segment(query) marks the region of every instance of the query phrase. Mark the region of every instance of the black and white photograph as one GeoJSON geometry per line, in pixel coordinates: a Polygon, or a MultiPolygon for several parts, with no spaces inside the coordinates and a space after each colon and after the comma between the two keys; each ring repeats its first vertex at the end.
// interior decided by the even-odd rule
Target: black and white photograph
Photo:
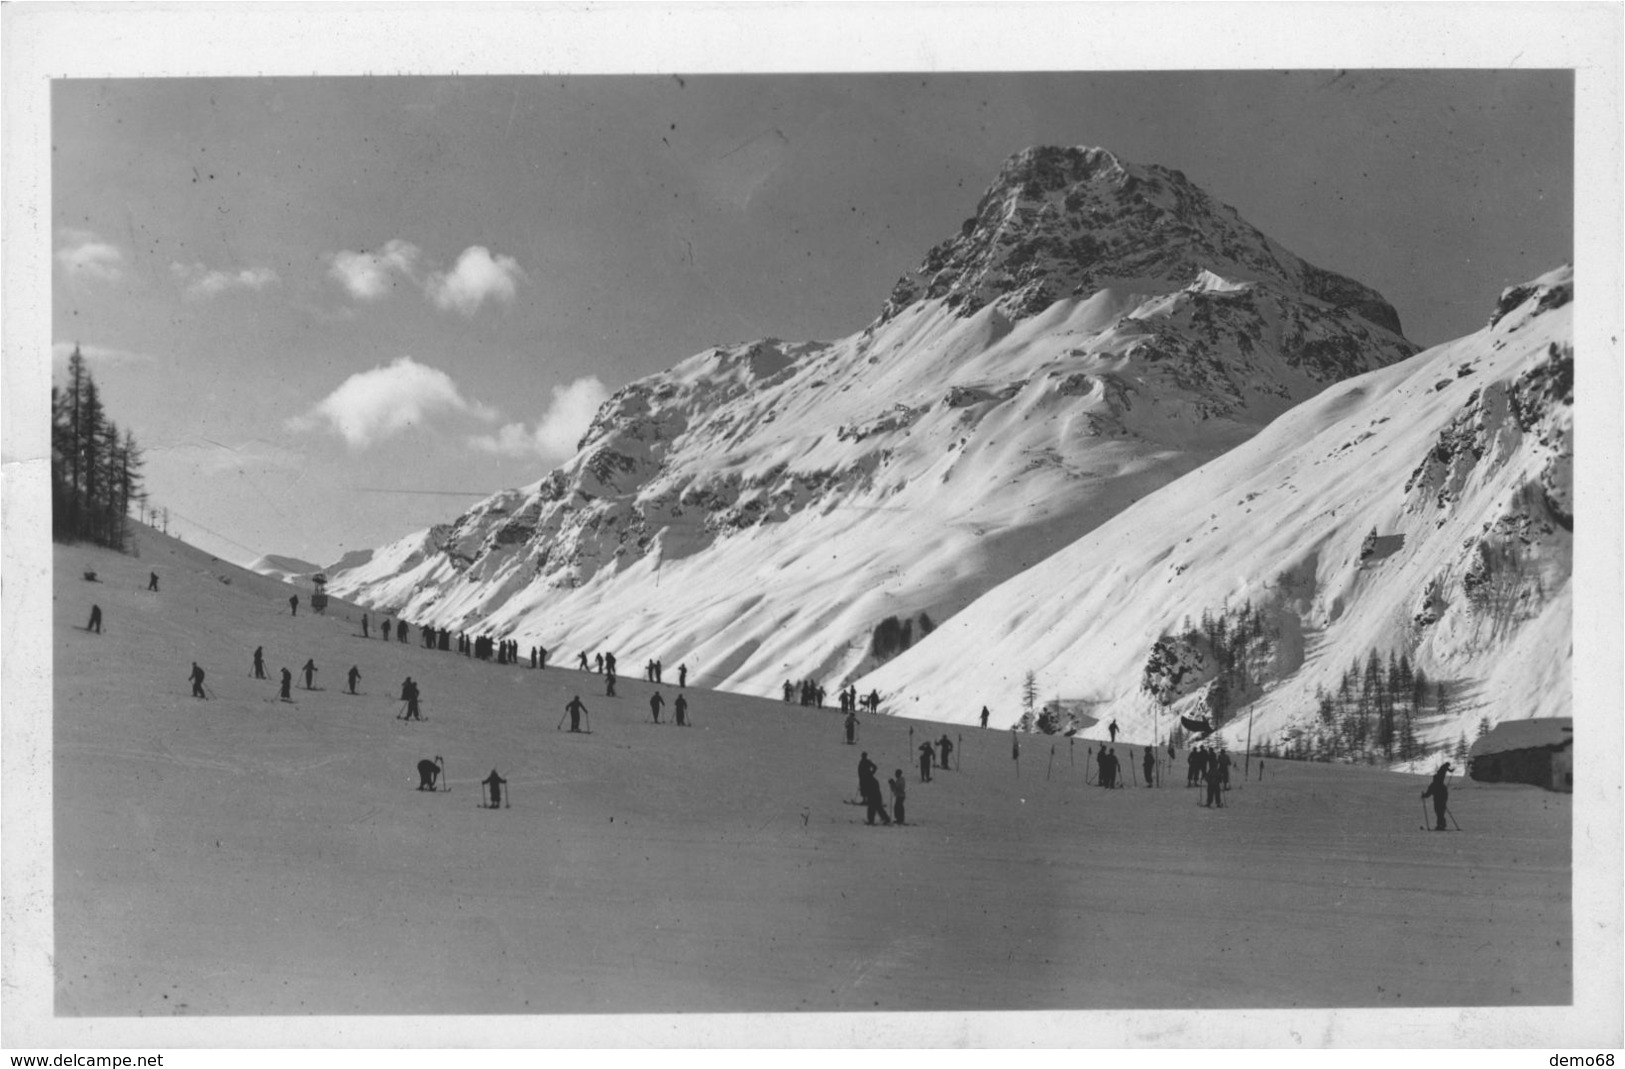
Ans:
{"type": "Polygon", "coordinates": [[[483,1047],[1342,1048],[1603,1050],[1621,1047],[1620,7],[1616,5],[200,5],[13,5],[6,11],[4,1048],[8,1051],[483,1047]]]}

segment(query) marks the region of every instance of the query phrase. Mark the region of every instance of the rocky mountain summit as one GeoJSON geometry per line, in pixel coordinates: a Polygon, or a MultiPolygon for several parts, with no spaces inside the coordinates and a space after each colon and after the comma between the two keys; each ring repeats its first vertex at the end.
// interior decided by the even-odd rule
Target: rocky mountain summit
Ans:
{"type": "Polygon", "coordinates": [[[819,677],[831,689],[870,670],[998,584],[1056,552],[1161,486],[1250,438],[1274,418],[1338,380],[1389,365],[1417,351],[1398,332],[1398,315],[1371,289],[1302,262],[1171,170],[1125,164],[1100,149],[1029,149],[1008,162],[959,236],[932,250],[867,328],[837,341],[764,340],[707,350],[621,389],[602,406],[573,458],[532,484],[494,495],[454,520],[375,551],[369,561],[333,574],[333,591],[417,621],[492,633],[554,648],[614,648],[624,663],[686,659],[705,684],[771,691],[786,678],[819,677]]]}

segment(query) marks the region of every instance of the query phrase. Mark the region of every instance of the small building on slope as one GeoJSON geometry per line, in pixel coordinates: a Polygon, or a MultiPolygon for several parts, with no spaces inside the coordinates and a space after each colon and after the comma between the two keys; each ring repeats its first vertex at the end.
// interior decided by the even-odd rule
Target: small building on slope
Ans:
{"type": "Polygon", "coordinates": [[[1556,791],[1572,792],[1573,740],[1572,718],[1538,718],[1503,722],[1474,743],[1469,752],[1469,776],[1476,781],[1528,783],[1556,791]]]}

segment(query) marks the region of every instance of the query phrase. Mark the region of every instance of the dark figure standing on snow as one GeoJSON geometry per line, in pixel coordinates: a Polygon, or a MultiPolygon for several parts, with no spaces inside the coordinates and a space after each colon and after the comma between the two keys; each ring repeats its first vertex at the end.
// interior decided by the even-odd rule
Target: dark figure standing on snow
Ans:
{"type": "Polygon", "coordinates": [[[686,663],[679,665],[678,674],[680,688],[686,687],[687,670],[686,663]]]}
{"type": "Polygon", "coordinates": [[[361,623],[363,634],[363,638],[366,639],[370,637],[369,626],[369,620],[368,615],[365,611],[361,619],[361,623]]]}
{"type": "Polygon", "coordinates": [[[1108,759],[1104,746],[1096,755],[1097,771],[1097,785],[1101,787],[1110,787],[1108,759]]]}
{"type": "Polygon", "coordinates": [[[615,689],[616,677],[612,672],[605,675],[606,691],[606,696],[612,697],[616,695],[615,689]]]}
{"type": "Polygon", "coordinates": [[[205,675],[204,670],[194,661],[192,665],[192,671],[189,677],[192,684],[192,696],[201,699],[206,699],[206,695],[203,689],[203,683],[205,675]]]}
{"type": "Polygon", "coordinates": [[[583,713],[588,711],[580,699],[578,694],[565,706],[570,718],[570,732],[575,733],[580,733],[580,719],[583,713]]]}
{"type": "Polygon", "coordinates": [[[980,725],[983,729],[987,729],[990,713],[988,707],[984,706],[980,715],[980,725]]]}
{"type": "Polygon", "coordinates": [[[928,741],[921,744],[919,748],[920,755],[919,764],[921,782],[927,782],[931,781],[931,771],[934,755],[934,749],[931,743],[928,741]]]}
{"type": "Polygon", "coordinates": [[[603,657],[602,653],[596,653],[593,660],[595,671],[602,673],[603,669],[603,657]]]}
{"type": "Polygon", "coordinates": [[[497,770],[493,769],[490,775],[481,784],[488,788],[490,799],[490,808],[499,808],[501,804],[501,787],[508,782],[498,774],[497,770]]]}
{"type": "Polygon", "coordinates": [[[792,700],[792,696],[794,689],[792,683],[787,680],[783,685],[783,702],[788,703],[792,700]]]}
{"type": "Polygon", "coordinates": [[[442,770],[441,764],[442,758],[438,757],[434,760],[426,759],[418,761],[417,767],[420,777],[419,791],[434,791],[436,787],[436,780],[442,770]]]}
{"type": "Polygon", "coordinates": [[[1117,722],[1114,719],[1109,725],[1108,729],[1110,737],[1110,741],[1114,744],[1119,730],[1117,722]]]}
{"type": "Polygon", "coordinates": [[[688,704],[685,696],[680,693],[676,698],[674,704],[675,717],[677,726],[688,726],[686,714],[688,704]]]}
{"type": "Polygon", "coordinates": [[[281,669],[281,678],[279,696],[280,700],[291,702],[291,692],[292,674],[290,670],[285,667],[281,669]]]}
{"type": "Polygon", "coordinates": [[[855,712],[849,712],[845,721],[845,740],[846,744],[854,744],[858,720],[855,712]]]}
{"type": "Polygon", "coordinates": [[[149,574],[149,584],[147,590],[153,592],[159,592],[159,582],[157,573],[154,571],[149,574]]]}
{"type": "Polygon", "coordinates": [[[257,679],[265,679],[263,655],[263,647],[257,647],[253,655],[253,677],[257,679]]]}
{"type": "Polygon", "coordinates": [[[86,626],[86,630],[100,634],[102,629],[102,612],[98,605],[93,604],[89,620],[86,626]]]}
{"type": "Polygon", "coordinates": [[[1223,807],[1222,793],[1223,783],[1223,774],[1219,761],[1211,758],[1206,764],[1204,772],[1206,783],[1206,791],[1204,807],[1223,807]]]}
{"type": "Polygon", "coordinates": [[[937,742],[940,751],[939,766],[947,770],[950,766],[949,761],[953,748],[953,744],[946,734],[937,742]]]}
{"type": "Polygon", "coordinates": [[[297,594],[290,596],[289,600],[291,615],[293,616],[297,616],[297,612],[299,599],[297,594]]]}
{"type": "Polygon", "coordinates": [[[349,689],[349,693],[353,695],[357,694],[356,687],[361,678],[361,674],[357,666],[353,665],[347,675],[349,689]]]}
{"type": "Polygon", "coordinates": [[[406,643],[409,627],[406,621],[399,619],[396,623],[396,638],[399,643],[406,643]]]}
{"type": "Polygon", "coordinates": [[[384,641],[389,641],[391,635],[392,623],[387,617],[382,624],[380,637],[384,641]]]}
{"type": "Polygon", "coordinates": [[[1264,777],[1264,762],[1261,758],[1260,765],[1260,769],[1258,778],[1261,782],[1264,777]]]}
{"type": "Polygon", "coordinates": [[[1154,749],[1148,746],[1144,749],[1143,766],[1145,786],[1152,788],[1155,770],[1155,762],[1154,749]]]}
{"type": "Polygon", "coordinates": [[[1202,750],[1194,749],[1187,755],[1187,788],[1198,785],[1201,779],[1202,767],[1202,750]]]}
{"type": "Polygon", "coordinates": [[[883,823],[889,825],[891,820],[886,811],[876,774],[878,767],[865,752],[860,755],[860,762],[858,768],[860,793],[867,810],[867,823],[872,825],[877,814],[883,823]]]}
{"type": "Polygon", "coordinates": [[[650,705],[653,721],[658,725],[660,718],[660,711],[664,704],[664,698],[656,691],[650,698],[650,705]]]}
{"type": "Polygon", "coordinates": [[[590,667],[586,653],[583,650],[579,655],[579,670],[584,671],[589,671],[590,667]]]}
{"type": "Polygon", "coordinates": [[[307,659],[307,663],[301,669],[305,678],[305,689],[309,690],[313,689],[313,678],[318,669],[314,664],[313,658],[307,659]]]}
{"type": "Polygon", "coordinates": [[[1446,763],[1438,769],[1428,787],[1421,796],[1424,800],[1432,796],[1436,820],[1435,831],[1447,831],[1447,807],[1449,790],[1446,780],[1453,767],[1450,763],[1446,763]]]}
{"type": "Polygon", "coordinates": [[[893,817],[894,823],[901,825],[905,824],[906,781],[901,769],[896,769],[892,779],[888,781],[893,801],[893,817]]]}
{"type": "Polygon", "coordinates": [[[422,720],[419,708],[419,691],[416,683],[408,676],[402,684],[401,698],[407,705],[403,719],[410,720],[422,720]]]}

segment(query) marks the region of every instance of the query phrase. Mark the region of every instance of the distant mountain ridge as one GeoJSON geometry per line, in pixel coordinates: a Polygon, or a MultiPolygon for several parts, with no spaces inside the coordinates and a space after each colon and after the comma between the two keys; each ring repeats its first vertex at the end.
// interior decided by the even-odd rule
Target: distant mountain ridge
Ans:
{"type": "Polygon", "coordinates": [[[796,343],[772,339],[708,350],[618,390],[599,410],[573,458],[530,485],[494,495],[453,520],[378,549],[366,563],[332,572],[334,593],[426,623],[491,632],[552,648],[614,649],[624,663],[688,660],[705,684],[770,693],[786,678],[817,677],[833,687],[867,673],[987,591],[1066,546],[1151,492],[1250,438],[1276,417],[1334,382],[1406,359],[1417,349],[1397,333],[1398,316],[1373,290],[1302,262],[1170,170],[1131,166],[1098,149],[1031,149],[1011,159],[981,202],[976,219],[901,281],[875,322],[845,339],[796,343]]]}

